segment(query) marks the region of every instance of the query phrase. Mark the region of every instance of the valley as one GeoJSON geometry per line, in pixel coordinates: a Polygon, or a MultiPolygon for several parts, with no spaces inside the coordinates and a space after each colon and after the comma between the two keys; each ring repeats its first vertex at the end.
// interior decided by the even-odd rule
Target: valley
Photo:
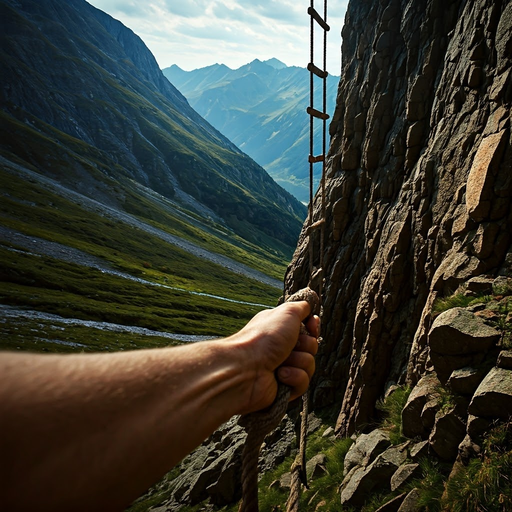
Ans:
{"type": "Polygon", "coordinates": [[[193,110],[176,88],[165,78],[145,44],[131,30],[83,0],[64,4],[54,0],[18,2],[1,0],[0,94],[0,302],[3,306],[0,348],[42,351],[121,350],[179,342],[184,338],[227,336],[242,327],[258,310],[275,306],[281,294],[282,282],[306,213],[305,207],[283,189],[257,164],[193,110]]]}
{"type": "MultiPolygon", "coordinates": [[[[16,172],[4,162],[0,235],[0,259],[2,263],[0,300],[4,304],[79,321],[83,327],[78,330],[67,321],[56,321],[66,331],[51,329],[42,337],[48,341],[41,344],[41,319],[30,315],[23,321],[23,342],[20,346],[20,325],[11,317],[3,322],[0,337],[1,347],[56,351],[119,348],[120,339],[125,339],[124,348],[147,347],[169,343],[167,331],[176,334],[174,341],[180,341],[180,335],[227,336],[243,326],[259,309],[274,306],[280,293],[278,279],[269,277],[284,272],[284,263],[244,249],[235,236],[225,233],[224,240],[196,226],[194,231],[186,224],[173,223],[173,234],[154,226],[144,220],[91,200],[25,168],[26,180],[20,178],[21,168],[17,165],[16,172]],[[104,345],[90,342],[84,320],[125,325],[131,333],[136,328],[164,331],[158,343],[137,332],[138,342],[126,335],[119,337],[119,328],[102,333],[104,345]],[[61,339],[77,340],[71,345],[56,344],[52,340],[61,339]],[[251,268],[242,261],[249,261],[255,266],[267,270],[267,274],[251,268]],[[80,332],[79,341],[72,332],[80,332]],[[221,253],[231,253],[231,258],[221,253]]],[[[161,215],[171,215],[162,208],[161,215]]]]}
{"type": "MultiPolygon", "coordinates": [[[[285,189],[305,204],[309,203],[309,166],[307,158],[309,151],[309,117],[305,111],[309,103],[310,74],[304,67],[288,66],[276,59],[263,61],[255,60],[237,69],[231,69],[221,63],[190,71],[185,71],[174,65],[163,70],[164,75],[172,82],[203,117],[257,162],[285,189]]],[[[339,76],[329,75],[327,82],[327,112],[332,116],[334,109],[339,76]]],[[[321,153],[322,128],[321,123],[316,123],[314,134],[315,154],[321,153]]],[[[314,105],[323,105],[321,82],[315,83],[314,105]]],[[[319,176],[314,176],[314,183],[318,183],[319,176]]]]}

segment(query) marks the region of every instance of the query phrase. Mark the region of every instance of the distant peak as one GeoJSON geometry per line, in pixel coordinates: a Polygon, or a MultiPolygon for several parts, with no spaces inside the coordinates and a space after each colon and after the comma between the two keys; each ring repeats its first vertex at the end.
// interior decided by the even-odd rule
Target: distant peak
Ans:
{"type": "Polygon", "coordinates": [[[272,67],[277,70],[283,69],[287,67],[288,66],[281,61],[275,58],[272,58],[265,61],[263,62],[266,64],[272,67]]]}

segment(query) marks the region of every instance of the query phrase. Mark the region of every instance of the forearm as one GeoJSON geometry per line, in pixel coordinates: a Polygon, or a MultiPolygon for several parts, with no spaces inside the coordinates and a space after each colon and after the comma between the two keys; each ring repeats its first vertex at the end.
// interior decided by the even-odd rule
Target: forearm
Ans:
{"type": "Polygon", "coordinates": [[[54,496],[47,510],[69,510],[70,498],[87,510],[115,510],[127,505],[127,489],[134,499],[241,408],[249,390],[250,370],[241,371],[237,343],[214,341],[189,346],[167,349],[105,355],[53,356],[0,355],[3,360],[3,376],[10,385],[1,395],[2,411],[9,420],[0,425],[3,459],[13,465],[4,468],[8,474],[1,476],[8,494],[7,501],[13,510],[26,500],[26,510],[43,510],[41,503],[54,496]]]}
{"type": "Polygon", "coordinates": [[[0,354],[0,451],[2,458],[0,477],[2,504],[9,511],[120,511],[233,415],[257,410],[272,404],[277,388],[275,373],[277,367],[280,380],[292,389],[291,397],[295,397],[304,392],[314,371],[314,356],[317,350],[318,318],[310,318],[307,325],[312,336],[299,336],[299,324],[310,313],[307,302],[293,302],[258,314],[237,334],[227,339],[165,349],[109,354],[60,356],[20,354],[0,354]]]}

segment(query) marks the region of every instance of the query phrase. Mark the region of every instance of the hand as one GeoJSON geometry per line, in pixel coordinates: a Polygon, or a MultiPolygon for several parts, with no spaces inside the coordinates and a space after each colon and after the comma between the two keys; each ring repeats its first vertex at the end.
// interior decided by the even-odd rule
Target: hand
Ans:
{"type": "Polygon", "coordinates": [[[262,409],[272,404],[277,392],[277,378],[283,383],[291,387],[291,401],[306,392],[315,369],[315,356],[318,349],[319,319],[316,315],[309,319],[306,327],[311,336],[299,334],[302,321],[310,314],[310,306],[306,301],[284,303],[274,309],[260,312],[238,333],[228,340],[235,339],[240,342],[245,352],[240,356],[245,358],[245,365],[248,371],[254,372],[254,378],[246,400],[246,406],[240,413],[246,413],[262,409]]]}

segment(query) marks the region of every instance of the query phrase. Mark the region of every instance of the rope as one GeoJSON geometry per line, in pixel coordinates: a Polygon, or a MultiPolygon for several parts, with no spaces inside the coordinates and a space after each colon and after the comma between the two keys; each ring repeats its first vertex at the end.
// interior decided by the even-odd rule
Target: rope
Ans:
{"type": "MultiPolygon", "coordinates": [[[[306,232],[308,233],[310,286],[313,287],[313,282],[318,275],[318,294],[321,305],[323,293],[323,277],[326,211],[325,200],[326,138],[328,116],[322,116],[322,156],[320,160],[314,157],[314,118],[311,114],[310,119],[310,199],[308,213],[308,227],[306,232]],[[314,163],[322,161],[322,171],[320,184],[321,196],[321,219],[314,222],[314,163]],[[313,233],[315,227],[320,227],[320,243],[319,266],[317,270],[314,266],[314,254],[313,233]]],[[[292,466],[291,473],[292,473],[290,493],[287,505],[287,512],[298,512],[301,492],[301,483],[307,487],[306,462],[306,443],[308,426],[309,406],[309,391],[303,397],[303,405],[301,415],[301,426],[299,446],[299,452],[292,466]]],[[[327,24],[327,0],[324,0],[323,35],[323,105],[322,113],[326,114],[327,106],[327,32],[329,28],[327,24]]],[[[315,20],[312,14],[310,30],[310,64],[314,64],[314,28],[315,20]]],[[[314,71],[310,69],[310,107],[314,110],[314,71]]],[[[311,0],[310,12],[314,12],[314,0],[311,0]]]]}
{"type": "MultiPolygon", "coordinates": [[[[275,401],[269,408],[244,415],[239,419],[239,424],[243,426],[247,432],[247,436],[242,455],[242,500],[239,507],[239,512],[258,512],[258,489],[257,484],[259,451],[266,435],[276,428],[282,420],[287,408],[290,396],[290,387],[278,382],[278,389],[275,401]]],[[[320,306],[317,294],[308,288],[306,288],[297,292],[288,298],[286,302],[301,301],[305,300],[309,303],[311,311],[310,316],[319,313],[320,306]]],[[[308,333],[303,325],[300,333],[308,333]]]]}
{"type": "MultiPolygon", "coordinates": [[[[324,0],[324,16],[322,20],[314,8],[314,0],[312,0],[308,11],[310,15],[310,82],[310,105],[308,109],[310,116],[310,125],[309,186],[310,198],[308,212],[308,226],[306,230],[309,249],[309,286],[313,288],[313,282],[318,277],[318,295],[309,287],[298,292],[287,299],[287,301],[307,300],[311,307],[311,314],[321,314],[321,308],[323,289],[323,276],[326,210],[325,198],[326,140],[328,114],[326,116],[327,104],[327,32],[330,28],[327,24],[327,0],[324,0]],[[314,163],[322,162],[322,172],[320,184],[321,196],[321,219],[314,223],[314,163]],[[314,64],[314,25],[317,21],[324,31],[323,44],[323,70],[319,70],[314,64]],[[322,139],[322,157],[314,157],[314,116],[323,120],[322,139]],[[314,73],[323,79],[323,112],[314,109],[314,73]],[[320,244],[319,267],[315,270],[314,263],[313,231],[320,226],[320,244]]],[[[239,507],[239,512],[258,512],[258,460],[260,448],[266,435],[278,426],[286,411],[290,395],[290,389],[279,382],[276,399],[269,409],[242,416],[239,423],[247,430],[247,437],[242,456],[242,500],[239,507]]],[[[303,405],[301,415],[301,427],[299,445],[299,452],[291,468],[292,473],[290,494],[287,504],[287,512],[298,512],[302,483],[307,487],[306,464],[306,441],[308,426],[309,404],[309,393],[303,394],[303,405]]]]}

